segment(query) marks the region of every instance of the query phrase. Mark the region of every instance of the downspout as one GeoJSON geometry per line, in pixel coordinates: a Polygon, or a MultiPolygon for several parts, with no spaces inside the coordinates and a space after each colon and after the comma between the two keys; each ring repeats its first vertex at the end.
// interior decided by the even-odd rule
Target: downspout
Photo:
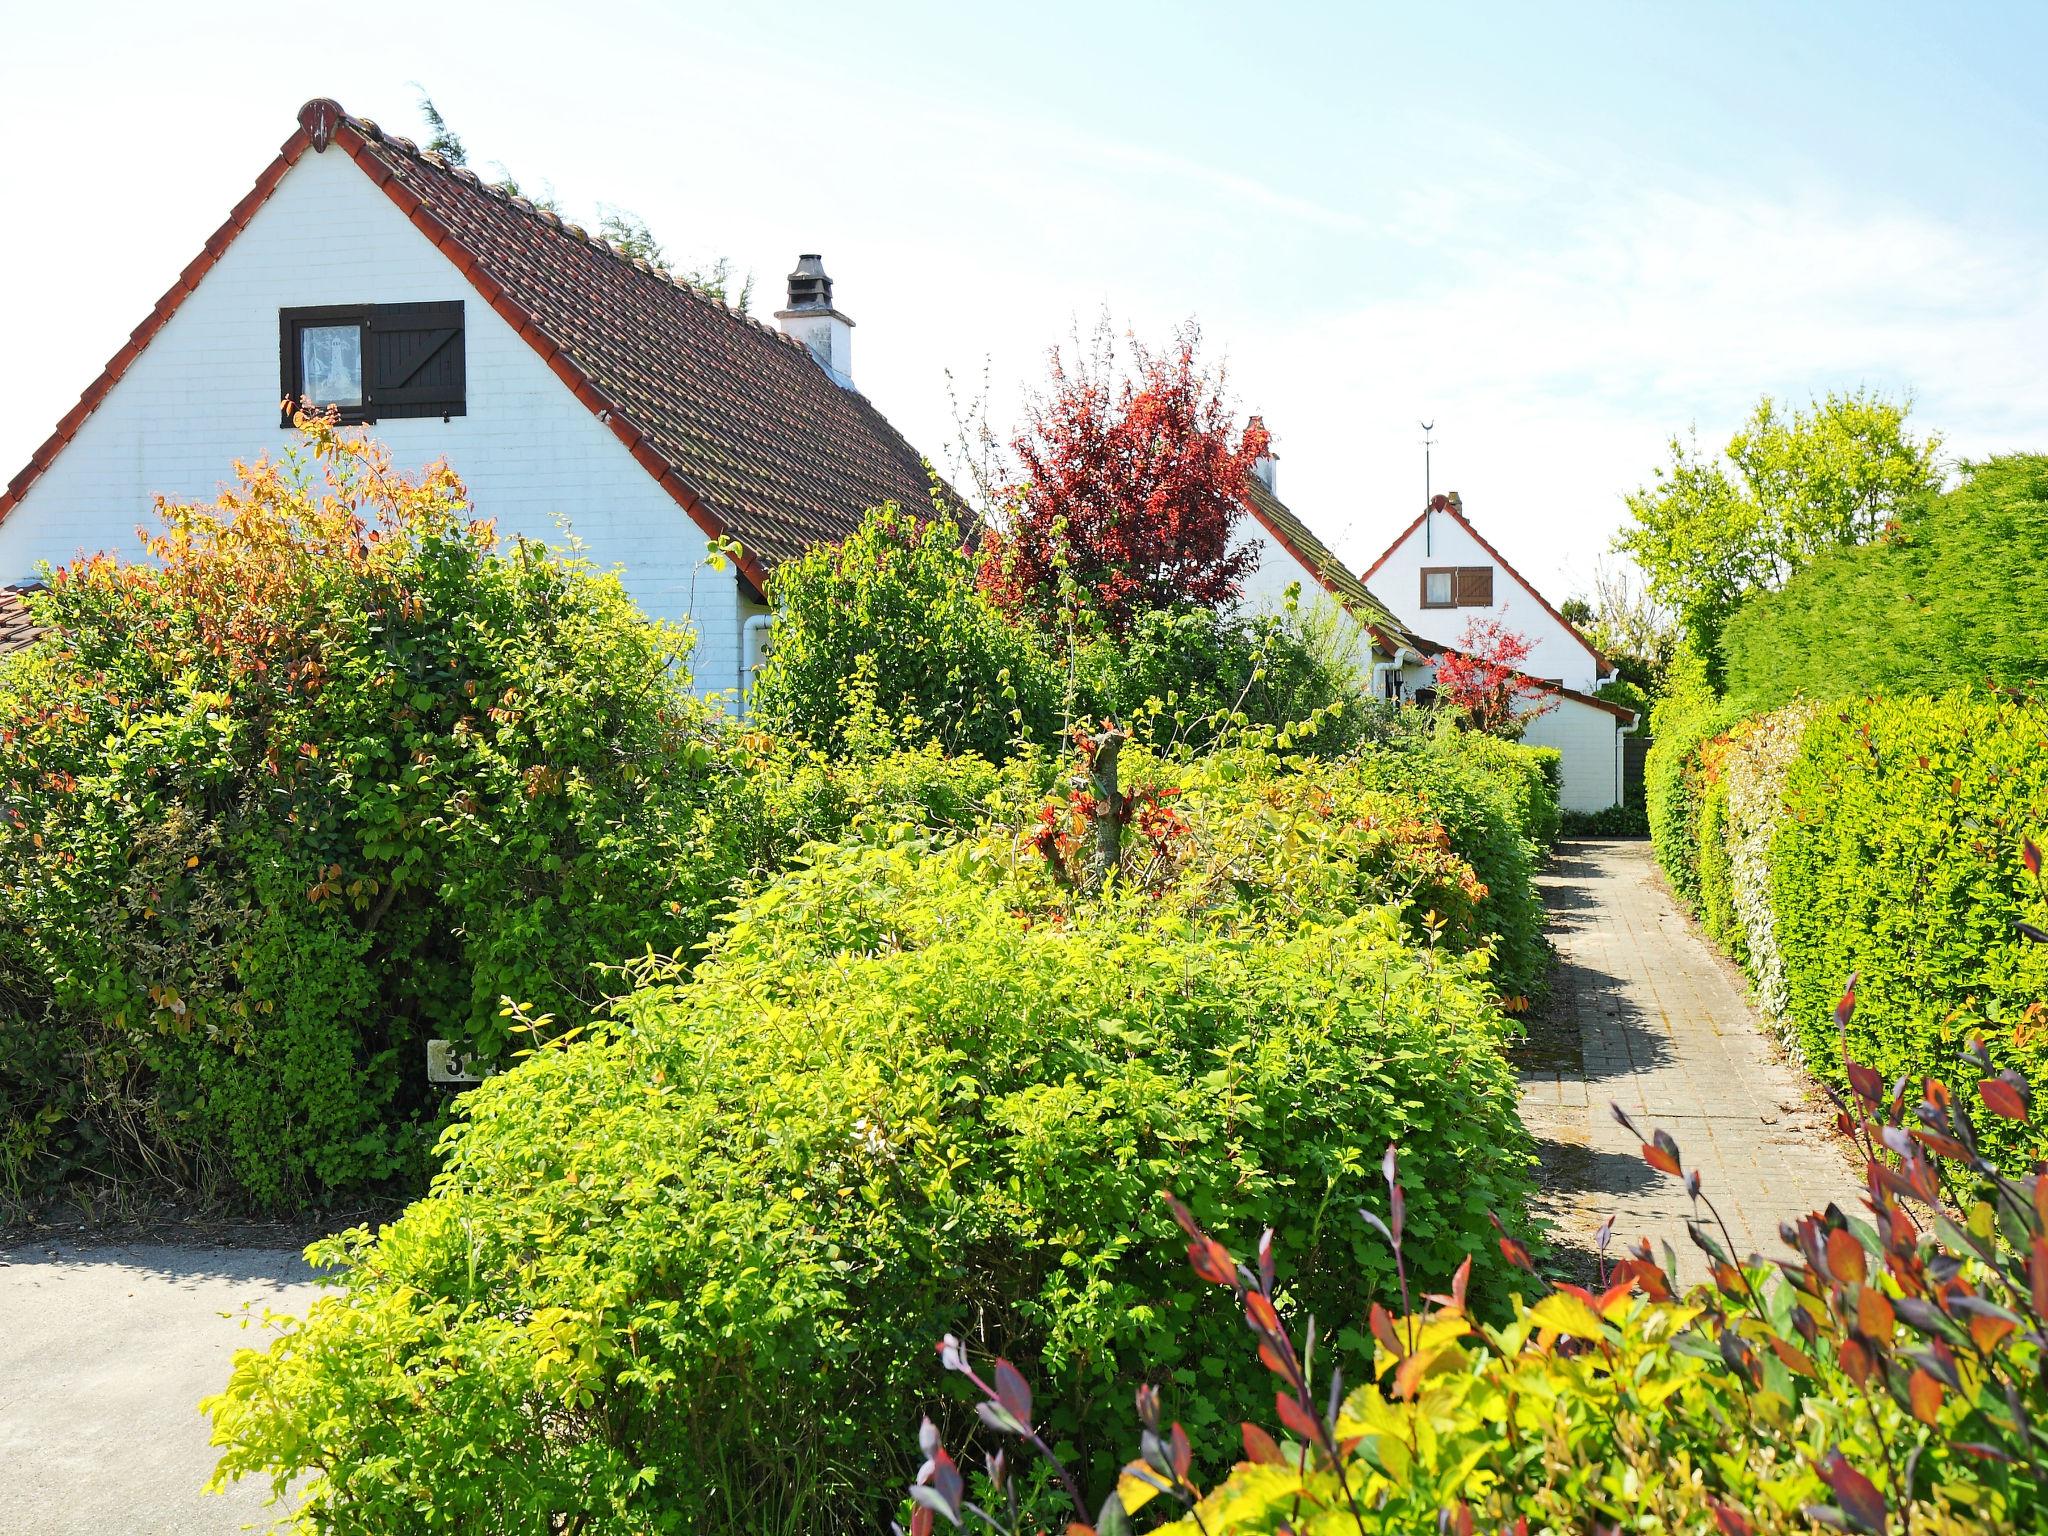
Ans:
{"type": "Polygon", "coordinates": [[[1625,803],[1625,738],[1633,734],[1644,724],[1645,717],[1641,710],[1633,713],[1631,723],[1617,732],[1615,751],[1615,807],[1623,807],[1625,803]]]}
{"type": "Polygon", "coordinates": [[[1397,646],[1390,660],[1374,664],[1371,670],[1369,688],[1374,698],[1391,698],[1386,686],[1386,680],[1389,674],[1402,668],[1404,656],[1411,662],[1420,662],[1421,657],[1407,648],[1397,646]]]}
{"type": "Polygon", "coordinates": [[[739,716],[744,719],[749,711],[749,704],[753,675],[760,665],[774,617],[772,613],[750,615],[743,623],[741,641],[737,699],[739,716]]]}

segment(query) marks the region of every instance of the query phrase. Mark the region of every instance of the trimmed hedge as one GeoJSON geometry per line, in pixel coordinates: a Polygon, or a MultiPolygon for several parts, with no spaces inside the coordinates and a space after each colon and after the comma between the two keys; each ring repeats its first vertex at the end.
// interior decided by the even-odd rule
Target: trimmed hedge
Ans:
{"type": "Polygon", "coordinates": [[[2025,690],[2048,684],[2048,649],[2041,637],[2048,601],[2048,454],[1999,456],[1969,467],[1961,486],[1909,515],[1878,542],[1824,551],[1779,591],[1755,594],[1730,619],[1722,639],[1729,694],[1756,709],[1795,697],[1930,696],[1993,685],[2025,690]]]}
{"type": "Polygon", "coordinates": [[[1389,1255],[1349,1213],[1369,1193],[1376,1149],[1400,1138],[1417,1184],[1406,1214],[1411,1281],[1442,1287],[1465,1252],[1484,1247],[1473,1283],[1497,1304],[1506,1292],[1486,1213],[1521,1209],[1531,1160],[1484,959],[1416,946],[1402,922],[1415,869],[1448,874],[1423,841],[1381,863],[1384,832],[1361,770],[1316,796],[1317,782],[1228,758],[1185,792],[1187,832],[1150,815],[1117,900],[1079,903],[1009,826],[946,849],[915,842],[821,849],[745,906],[693,978],[651,970],[594,1038],[550,1048],[467,1096],[432,1194],[375,1237],[362,1230],[319,1248],[343,1286],[262,1353],[244,1352],[213,1412],[224,1472],[299,1478],[313,1529],[528,1531],[572,1510],[606,1531],[882,1529],[912,1468],[899,1433],[925,1397],[935,1335],[950,1329],[1030,1363],[1047,1429],[1103,1474],[1128,1420],[1123,1388],[1141,1360],[1215,1389],[1200,1428],[1213,1443],[1267,1400],[1254,1382],[1224,1382],[1243,1330],[1176,1284],[1181,1255],[1154,1192],[1170,1182],[1204,1219],[1248,1245],[1271,1219],[1289,1292],[1345,1326],[1324,1347],[1364,1366],[1363,1300],[1394,1282],[1389,1255]],[[1168,849],[1170,867],[1146,883],[1147,847],[1168,849]],[[1254,858],[1239,861],[1223,833],[1236,825],[1254,858]]]}
{"type": "MultiPolygon", "coordinates": [[[[1869,699],[1836,706],[1792,705],[1700,742],[1662,765],[1665,784],[1683,786],[1683,815],[1666,813],[1658,857],[1707,930],[1745,964],[1764,1010],[1781,1019],[1812,1071],[1829,1080],[1839,1077],[1844,1042],[1832,1015],[1849,977],[1856,976],[1858,1003],[1847,1039],[1849,1053],[1890,1079],[1948,1075],[1968,1041],[1981,1035],[1994,1065],[2038,1076],[2048,1051],[2048,946],[2026,942],[2018,924],[2048,925],[2048,903],[2021,860],[2025,839],[2048,844],[2048,706],[1951,695],[1943,699],[1869,699]]],[[[1981,1134],[2009,1167],[2048,1154],[2048,1135],[2031,1125],[1990,1116],[1981,1134]]]]}

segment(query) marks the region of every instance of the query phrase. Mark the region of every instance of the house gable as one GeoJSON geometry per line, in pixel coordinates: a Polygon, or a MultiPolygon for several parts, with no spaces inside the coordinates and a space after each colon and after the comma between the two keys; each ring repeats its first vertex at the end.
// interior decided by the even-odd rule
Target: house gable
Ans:
{"type": "Polygon", "coordinates": [[[1364,574],[1371,591],[1414,630],[1441,644],[1455,645],[1471,620],[1492,617],[1532,642],[1525,669],[1529,675],[1590,692],[1608,669],[1598,651],[1485,539],[1454,504],[1439,509],[1427,509],[1404,530],[1364,574]],[[1428,601],[1431,581],[1438,596],[1448,595],[1448,602],[1428,601]]]}
{"type": "Polygon", "coordinates": [[[630,594],[653,616],[694,620],[701,636],[692,669],[707,691],[733,687],[738,675],[741,593],[734,580],[703,567],[706,533],[523,337],[477,295],[463,274],[346,156],[329,151],[294,160],[147,338],[110,371],[63,445],[17,493],[0,528],[0,581],[32,578],[40,561],[60,564],[97,549],[132,555],[153,497],[210,502],[236,459],[291,450],[299,434],[280,424],[278,402],[279,311],[307,305],[464,301],[469,404],[466,416],[381,420],[373,429],[400,465],[415,468],[445,457],[463,478],[477,514],[494,519],[500,531],[558,543],[573,532],[600,569],[619,563],[630,594]]]}

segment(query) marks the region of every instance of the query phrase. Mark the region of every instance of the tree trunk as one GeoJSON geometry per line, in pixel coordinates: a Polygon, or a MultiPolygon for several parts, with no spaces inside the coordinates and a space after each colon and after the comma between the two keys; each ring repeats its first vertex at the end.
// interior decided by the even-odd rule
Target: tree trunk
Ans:
{"type": "Polygon", "coordinates": [[[1096,739],[1086,767],[1087,789],[1097,803],[1092,826],[1093,836],[1082,887],[1089,894],[1099,893],[1120,863],[1121,818],[1122,804],[1118,781],[1118,758],[1128,733],[1119,728],[1112,728],[1096,739]]]}

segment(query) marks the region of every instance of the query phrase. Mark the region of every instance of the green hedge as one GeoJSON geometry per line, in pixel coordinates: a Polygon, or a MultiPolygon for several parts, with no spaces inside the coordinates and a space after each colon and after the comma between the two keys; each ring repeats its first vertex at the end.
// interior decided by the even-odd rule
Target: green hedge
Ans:
{"type": "MultiPolygon", "coordinates": [[[[1289,1295],[1340,1323],[1322,1353],[1363,1368],[1365,1298],[1392,1285],[1389,1255],[1355,1217],[1390,1137],[1407,1146],[1411,1283],[1441,1288],[1464,1251],[1481,1250],[1477,1288],[1498,1302],[1505,1289],[1486,1214],[1520,1209],[1531,1159],[1484,960],[1416,947],[1402,924],[1399,879],[1319,884],[1325,910],[1300,912],[1300,882],[1249,894],[1229,880],[1131,886],[1112,904],[1075,904],[1006,828],[943,850],[913,842],[823,849],[745,906],[694,979],[647,978],[598,1037],[547,1050],[467,1096],[433,1192],[390,1227],[324,1245],[342,1287],[262,1353],[244,1352],[213,1411],[226,1471],[302,1476],[314,1529],[529,1531],[573,1510],[598,1531],[883,1529],[911,1470],[902,1433],[926,1398],[937,1335],[950,1330],[1019,1361],[1041,1382],[1038,1417],[1099,1476],[1128,1429],[1128,1383],[1141,1360],[1212,1391],[1190,1428],[1217,1452],[1271,1392],[1224,1372],[1241,1347],[1242,1324],[1179,1284],[1183,1250],[1155,1195],[1167,1184],[1247,1251],[1271,1220],[1289,1295]]],[[[1303,807],[1270,772],[1223,763],[1186,814],[1214,828],[1229,802],[1276,837],[1364,850],[1376,834],[1347,787],[1326,813],[1303,807]]]]}
{"type": "Polygon", "coordinates": [[[1913,514],[1879,542],[1825,551],[1781,589],[1747,600],[1728,624],[1722,640],[1729,694],[1755,708],[1795,697],[1932,696],[1994,684],[2025,689],[2048,681],[2048,649],[2041,640],[2048,600],[2048,455],[2010,455],[1969,467],[1961,486],[1913,514]]]}
{"type": "MultiPolygon", "coordinates": [[[[1808,1060],[1821,1075],[1837,1078],[1842,1046],[1830,1014],[1848,976],[1858,976],[1858,1003],[1849,1033],[1850,1052],[1886,1077],[1951,1076],[1963,1043],[1981,1032],[1997,1066],[2015,1066],[2039,1080],[2048,1048],[2041,1008],[2048,995],[2048,946],[2026,942],[2014,926],[2022,920],[2048,928],[2048,905],[2021,862],[2022,838],[2048,846],[2048,707],[1951,697],[1943,700],[1875,700],[1816,712],[1785,780],[1785,816],[1771,844],[1771,892],[1786,980],[1789,1015],[1808,1060]]],[[[2048,1154],[2040,1124],[1982,1116],[1984,1137],[2014,1165],[2048,1154]]]]}
{"type": "MultiPolygon", "coordinates": [[[[1745,965],[1765,1013],[1781,1021],[1816,1076],[1837,1081],[1843,1052],[1833,1010],[1850,976],[1857,976],[1858,1001],[1848,1039],[1850,1053],[1890,1079],[1951,1075],[1965,1043],[1981,1034],[1996,1065],[2038,1075],[2048,1050],[2048,947],[2024,941],[2018,923],[2048,927],[2048,905],[2020,859],[2025,838],[2048,845],[2048,706],[1957,695],[1941,699],[1869,699],[1842,705],[1791,705],[1699,742],[1662,764],[1667,795],[1658,854],[1708,931],[1745,965]]],[[[2013,1167],[2048,1153],[2048,1138],[2034,1125],[1986,1116],[1985,1140],[2013,1167]]],[[[1691,717],[1712,722],[1712,708],[1691,717]]]]}

